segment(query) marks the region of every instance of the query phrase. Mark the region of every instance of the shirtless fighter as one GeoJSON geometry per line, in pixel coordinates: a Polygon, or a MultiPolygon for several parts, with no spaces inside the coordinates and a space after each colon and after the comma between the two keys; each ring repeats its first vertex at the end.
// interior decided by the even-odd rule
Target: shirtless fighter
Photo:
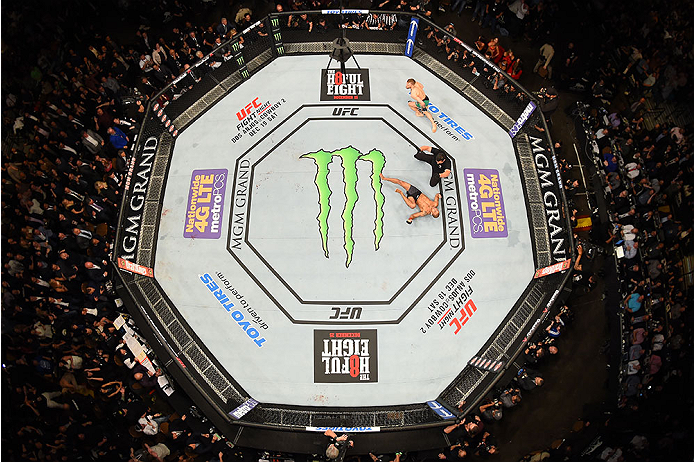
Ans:
{"type": "Polygon", "coordinates": [[[394,190],[400,194],[403,199],[410,208],[413,209],[417,206],[419,207],[420,211],[411,215],[407,220],[407,224],[412,224],[413,219],[428,215],[432,215],[436,219],[439,215],[438,205],[441,194],[437,193],[433,201],[415,187],[399,179],[386,177],[380,174],[380,178],[383,180],[388,181],[400,186],[405,189],[406,193],[399,189],[394,190]]]}
{"type": "Polygon", "coordinates": [[[430,121],[432,125],[432,132],[434,133],[438,130],[432,116],[427,109],[429,104],[429,100],[423,89],[423,84],[412,79],[407,79],[406,87],[409,91],[410,95],[415,101],[409,101],[408,106],[415,112],[418,117],[426,116],[430,121]]]}

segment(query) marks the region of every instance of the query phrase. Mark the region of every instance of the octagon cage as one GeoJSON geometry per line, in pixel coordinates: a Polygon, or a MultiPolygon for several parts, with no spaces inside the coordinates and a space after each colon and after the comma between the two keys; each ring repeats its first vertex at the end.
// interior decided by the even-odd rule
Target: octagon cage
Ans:
{"type": "MultiPolygon", "coordinates": [[[[232,418],[231,412],[252,399],[204,347],[151,274],[155,263],[157,225],[161,215],[166,181],[176,136],[212,106],[278,57],[300,55],[324,55],[327,61],[333,52],[334,40],[340,38],[355,16],[369,14],[369,10],[322,10],[290,13],[324,16],[331,23],[344,26],[321,32],[295,29],[289,14],[271,14],[224,43],[174,80],[150,100],[128,169],[112,263],[116,269],[115,287],[168,373],[216,425],[227,434],[239,434],[239,428],[276,429],[300,431],[318,427],[365,427],[387,431],[438,428],[447,422],[426,403],[378,407],[340,408],[297,406],[259,403],[240,419],[232,418]]],[[[558,245],[564,245],[567,262],[575,255],[561,178],[539,101],[496,65],[470,46],[422,16],[378,11],[388,16],[395,28],[386,30],[350,29],[346,31],[353,55],[405,55],[426,68],[506,131],[512,139],[525,198],[536,269],[548,268],[559,263],[553,256],[558,245]],[[485,72],[473,72],[439,51],[436,43],[425,38],[429,31],[450,44],[456,44],[480,62],[485,72]],[[548,190],[559,198],[560,220],[548,223],[549,205],[544,198],[548,190]],[[507,86],[500,91],[494,90],[490,77],[494,72],[506,76],[507,86]],[[538,165],[538,155],[549,161],[549,165],[538,165]],[[545,132],[531,131],[535,126],[543,127],[545,132]]],[[[475,357],[477,363],[461,358],[460,373],[437,397],[436,402],[445,412],[457,417],[470,412],[508,370],[552,307],[562,296],[571,274],[564,269],[532,280],[515,305],[475,357]],[[501,365],[497,369],[480,367],[483,363],[501,365]]]]}

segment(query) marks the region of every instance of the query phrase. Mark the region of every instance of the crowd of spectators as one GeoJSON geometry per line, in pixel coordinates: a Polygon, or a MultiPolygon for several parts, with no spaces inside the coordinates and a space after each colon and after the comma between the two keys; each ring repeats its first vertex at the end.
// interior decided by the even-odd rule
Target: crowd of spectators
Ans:
{"type": "MultiPolygon", "coordinates": [[[[693,11],[655,2],[644,10],[613,2],[606,6],[603,16],[603,26],[609,46],[589,57],[588,67],[597,70],[587,82],[593,96],[576,109],[587,138],[586,152],[593,161],[604,188],[607,219],[592,236],[591,242],[585,241],[579,245],[573,276],[574,284],[592,290],[602,278],[605,286],[603,298],[611,332],[611,369],[616,385],[610,396],[614,403],[586,417],[560,447],[534,453],[528,460],[685,460],[690,452],[687,441],[692,431],[688,422],[692,404],[685,385],[692,375],[691,351],[693,318],[687,307],[691,302],[689,262],[694,250],[691,233],[694,222],[694,164],[689,133],[692,127],[676,115],[664,122],[654,123],[649,111],[664,103],[685,104],[692,89],[687,77],[692,65],[693,47],[684,39],[693,11]],[[605,266],[594,268],[593,261],[595,254],[604,254],[605,266]],[[585,449],[580,453],[572,453],[573,444],[585,449]]],[[[577,189],[578,184],[571,179],[566,185],[567,191],[577,189]]],[[[570,76],[562,72],[557,83],[570,76]]]]}
{"type": "MultiPolygon", "coordinates": [[[[685,395],[686,380],[694,372],[691,361],[692,327],[694,321],[687,306],[692,302],[686,279],[691,277],[685,269],[685,260],[691,257],[694,247],[692,240],[694,168],[689,141],[683,128],[673,125],[657,125],[650,131],[640,125],[642,100],[636,100],[624,110],[610,113],[601,106],[579,105],[578,114],[587,137],[587,150],[603,183],[607,209],[607,222],[597,226],[590,239],[576,237],[578,253],[572,269],[575,293],[592,291],[602,279],[604,287],[603,299],[612,335],[609,344],[603,349],[614,353],[608,367],[612,368],[616,385],[611,391],[609,403],[579,420],[573,432],[554,447],[530,454],[526,460],[603,460],[608,461],[657,459],[680,460],[688,451],[687,439],[692,429],[686,422],[692,403],[685,395]]],[[[565,186],[569,202],[579,187],[576,180],[568,179],[565,186]]],[[[560,332],[564,324],[558,321],[546,330],[550,337],[560,332]]],[[[563,173],[569,173],[572,166],[565,161],[560,161],[563,173]]]]}
{"type": "Polygon", "coordinates": [[[688,78],[694,65],[694,47],[687,37],[694,14],[687,2],[678,1],[668,4],[656,3],[645,9],[633,9],[617,2],[609,5],[604,16],[604,29],[610,32],[611,48],[615,56],[614,65],[608,65],[607,61],[601,67],[606,71],[604,78],[607,85],[616,85],[619,79],[628,79],[635,100],[644,95],[651,96],[657,101],[688,100],[692,90],[692,83],[688,78]]]}
{"type": "MultiPolygon", "coordinates": [[[[203,67],[197,66],[194,72],[184,72],[222,43],[253,24],[252,11],[242,8],[231,23],[227,18],[203,27],[191,24],[185,2],[174,2],[170,8],[153,8],[149,24],[161,14],[167,33],[142,25],[124,43],[93,28],[78,29],[74,38],[67,35],[68,12],[62,12],[28,44],[16,43],[4,61],[28,72],[30,78],[12,77],[4,80],[3,123],[2,204],[3,271],[2,276],[3,352],[3,389],[6,395],[2,453],[15,460],[128,460],[200,457],[222,461],[231,451],[225,440],[212,429],[192,431],[187,419],[201,419],[194,408],[180,416],[163,403],[168,381],[154,358],[136,357],[138,345],[147,345],[130,324],[112,285],[110,260],[123,181],[148,99],[181,74],[186,77],[180,88],[189,87],[229,57],[230,50],[220,50],[203,67]],[[40,37],[65,43],[50,50],[33,46],[40,37]],[[25,63],[35,54],[37,65],[27,69],[25,63]]],[[[481,420],[499,420],[503,407],[513,407],[520,401],[520,389],[529,390],[543,383],[537,372],[527,369],[520,372],[515,385],[499,395],[499,401],[481,406],[479,415],[466,416],[458,453],[495,454],[497,446],[481,420]]],[[[320,33],[332,27],[349,27],[391,29],[397,26],[394,15],[375,15],[327,24],[325,17],[310,19],[304,14],[289,15],[287,26],[320,33]]],[[[25,29],[31,10],[16,10],[6,23],[10,34],[25,29]]],[[[454,51],[449,37],[433,37],[450,55],[454,51]]],[[[417,12],[427,4],[401,2],[398,8],[417,12]]],[[[530,354],[538,362],[544,347],[532,345],[530,354]]],[[[491,41],[488,56],[492,57],[498,39],[491,41]]],[[[507,52],[503,56],[512,64],[514,55],[507,52]]],[[[301,10],[300,1],[288,7],[301,10]]],[[[262,27],[255,32],[260,39],[264,33],[262,27]]]]}
{"type": "MultiPolygon", "coordinates": [[[[97,14],[88,2],[75,2],[85,10],[58,9],[51,20],[32,30],[30,6],[3,15],[4,35],[27,38],[10,40],[2,63],[17,68],[17,77],[3,77],[3,134],[7,136],[2,149],[2,236],[3,394],[6,398],[3,421],[3,452],[19,460],[77,460],[90,457],[106,460],[202,456],[206,460],[222,460],[232,453],[225,440],[211,430],[194,432],[185,421],[200,418],[195,408],[180,417],[153,397],[164,397],[165,375],[157,366],[135,360],[131,342],[146,343],[124,319],[110,280],[110,259],[123,178],[148,99],[177,77],[184,76],[176,90],[184,91],[231,57],[231,50],[216,47],[254,24],[254,12],[243,7],[232,17],[202,25],[192,23],[192,1],[156,2],[150,10],[133,13],[134,6],[119,1],[119,7],[143,24],[124,43],[96,28],[93,21],[71,30],[72,15],[97,14]],[[217,48],[217,52],[193,72],[184,72],[217,48]]],[[[661,125],[647,131],[643,119],[646,108],[642,96],[670,100],[691,90],[687,78],[694,57],[686,39],[687,11],[651,12],[642,28],[632,28],[632,12],[615,3],[604,21],[615,32],[614,56],[600,55],[601,73],[592,90],[596,106],[604,102],[607,88],[616,89],[623,78],[631,82],[633,103],[623,110],[589,120],[611,204],[609,235],[597,247],[620,248],[625,255],[617,261],[623,296],[620,315],[624,344],[619,413],[642,416],[648,402],[661,402],[667,390],[678,389],[691,369],[687,347],[692,338],[687,296],[682,290],[684,256],[692,253],[692,215],[676,215],[670,207],[676,199],[691,211],[692,159],[687,127],[661,125]]],[[[558,352],[558,339],[571,320],[571,310],[564,306],[543,325],[542,340],[529,343],[523,354],[525,365],[511,383],[491,395],[476,410],[445,430],[454,444],[441,452],[438,459],[462,459],[470,455],[489,456],[499,451],[489,429],[522,400],[522,394],[542,385],[541,364],[558,352]]],[[[491,40],[481,36],[474,44],[478,50],[516,80],[524,73],[522,60],[500,44],[508,36],[544,42],[557,10],[556,2],[485,0],[455,0],[451,6],[456,13],[472,7],[473,20],[490,29],[491,40]]],[[[389,30],[408,27],[391,14],[354,15],[341,22],[331,18],[294,14],[287,16],[287,27],[319,34],[340,27],[389,30]]],[[[473,76],[483,75],[489,87],[519,99],[504,75],[485,65],[445,35],[431,30],[423,37],[473,76]]],[[[597,276],[589,263],[595,246],[584,242],[574,267],[574,281],[592,290],[597,276]]],[[[415,12],[427,16],[452,2],[392,0],[377,4],[380,8],[415,12]]],[[[572,44],[560,53],[559,76],[571,75],[579,60],[572,44]]],[[[647,451],[646,437],[634,441],[614,443],[604,460],[627,451],[647,451]]],[[[334,2],[295,0],[277,7],[277,11],[332,7],[334,2]]],[[[670,434],[676,422],[667,421],[658,444],[673,449],[679,440],[670,434]]],[[[262,26],[240,40],[243,45],[268,35],[262,26]]],[[[549,48],[544,46],[543,63],[551,69],[549,48]]],[[[455,27],[450,23],[445,29],[455,36],[455,27]]]]}
{"type": "Polygon", "coordinates": [[[601,9],[593,13],[599,16],[599,21],[584,24],[598,35],[590,40],[583,40],[575,36],[573,41],[560,43],[548,42],[552,49],[546,53],[549,72],[554,65],[555,80],[558,88],[575,90],[589,95],[598,103],[612,101],[618,92],[627,94],[634,103],[645,96],[654,104],[646,106],[643,101],[639,108],[644,110],[663,102],[690,102],[693,88],[690,77],[694,63],[694,48],[688,38],[693,13],[686,0],[672,3],[654,2],[640,2],[638,7],[622,2],[608,2],[600,5],[601,9]]]}
{"type": "MultiPolygon", "coordinates": [[[[529,340],[517,362],[523,365],[516,373],[512,380],[504,386],[498,387],[480,402],[475,411],[467,414],[455,423],[443,429],[452,444],[438,454],[438,459],[454,461],[465,460],[474,456],[485,458],[498,454],[500,451],[495,438],[490,431],[503,417],[508,412],[522,403],[523,393],[533,392],[545,383],[541,370],[544,364],[559,353],[558,343],[563,331],[571,325],[573,314],[568,305],[561,305],[553,316],[548,317],[537,334],[529,340]]],[[[460,402],[458,408],[463,409],[465,402],[460,402]]]]}
{"type": "Polygon", "coordinates": [[[157,35],[145,24],[133,32],[126,45],[97,29],[95,20],[85,27],[72,27],[84,16],[97,15],[89,2],[73,2],[55,10],[53,18],[34,29],[35,5],[15,5],[10,13],[3,8],[3,36],[8,52],[3,54],[2,241],[2,318],[3,456],[11,460],[161,460],[174,458],[222,461],[232,455],[231,447],[193,406],[186,413],[176,414],[164,401],[175,390],[128,316],[111,283],[112,245],[125,176],[148,99],[218,43],[252,21],[250,11],[241,11],[232,27],[225,18],[215,25],[193,26],[184,1],[153,9],[147,23],[152,23],[158,14],[168,13],[170,32],[157,35]],[[31,29],[29,40],[21,38],[31,29]]]}
{"type": "MultiPolygon", "coordinates": [[[[622,428],[631,428],[632,433],[613,435],[610,441],[605,443],[599,456],[604,460],[618,460],[625,452],[642,458],[655,448],[647,446],[649,439],[658,441],[660,448],[676,454],[682,441],[671,436],[680,417],[670,406],[665,412],[659,405],[680,393],[684,377],[691,375],[691,359],[692,319],[687,307],[691,300],[691,294],[687,292],[685,260],[693,254],[694,246],[692,241],[694,169],[691,146],[684,128],[671,124],[656,124],[650,131],[643,125],[643,100],[636,100],[624,110],[612,113],[599,107],[584,107],[581,112],[589,142],[588,147],[604,184],[609,213],[602,235],[594,240],[594,244],[614,255],[614,261],[608,260],[607,265],[614,265],[615,277],[603,296],[615,335],[613,348],[617,348],[618,404],[615,411],[619,417],[634,416],[663,421],[663,427],[655,431],[641,424],[641,420],[624,419],[622,428]],[[630,440],[636,431],[638,438],[630,440]]],[[[579,257],[575,266],[574,280],[595,281],[596,272],[602,276],[607,272],[586,267],[580,260],[593,245],[579,246],[579,257]]]]}

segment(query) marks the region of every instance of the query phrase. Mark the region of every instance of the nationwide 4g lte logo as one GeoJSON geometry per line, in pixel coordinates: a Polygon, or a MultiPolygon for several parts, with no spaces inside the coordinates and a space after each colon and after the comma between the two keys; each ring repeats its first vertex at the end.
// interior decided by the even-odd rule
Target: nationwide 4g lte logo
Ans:
{"type": "Polygon", "coordinates": [[[331,210],[330,199],[332,192],[328,183],[329,164],[336,158],[341,159],[342,171],[342,180],[346,200],[342,215],[344,235],[344,247],[346,254],[346,268],[351,262],[355,243],[353,237],[353,221],[354,209],[359,199],[357,192],[357,164],[371,163],[371,185],[375,207],[374,228],[374,248],[378,250],[383,234],[383,206],[385,201],[380,176],[385,164],[385,158],[382,152],[374,149],[365,154],[351,146],[344,148],[329,152],[324,150],[303,154],[300,158],[313,160],[317,170],[315,182],[318,192],[319,213],[317,217],[324,256],[329,259],[328,238],[328,218],[331,210]]]}
{"type": "Polygon", "coordinates": [[[333,330],[314,330],[314,383],[345,383],[378,382],[377,341],[377,330],[373,329],[363,330],[337,331],[333,330]]]}
{"type": "Polygon", "coordinates": [[[184,238],[216,239],[220,237],[225,192],[228,173],[228,169],[205,169],[193,171],[189,190],[184,234],[184,238]]]}
{"type": "Polygon", "coordinates": [[[333,69],[323,69],[321,76],[321,90],[320,101],[348,100],[357,101],[370,101],[370,90],[368,69],[346,69],[344,73],[339,70],[333,69]]]}

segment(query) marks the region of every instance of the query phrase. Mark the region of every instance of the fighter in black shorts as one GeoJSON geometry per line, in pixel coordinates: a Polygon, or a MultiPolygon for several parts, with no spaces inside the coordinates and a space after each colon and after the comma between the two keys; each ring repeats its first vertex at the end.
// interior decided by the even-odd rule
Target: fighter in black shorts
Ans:
{"type": "Polygon", "coordinates": [[[410,186],[406,192],[407,196],[412,198],[416,201],[422,193],[415,187],[411,185],[410,186]]]}
{"type": "Polygon", "coordinates": [[[436,219],[439,215],[438,205],[441,194],[437,193],[433,201],[415,187],[408,183],[399,179],[386,177],[380,174],[381,179],[401,186],[407,192],[406,194],[400,189],[394,190],[399,193],[408,206],[412,209],[419,207],[420,211],[411,215],[407,220],[408,225],[412,223],[413,219],[429,215],[430,215],[436,219]]]}

